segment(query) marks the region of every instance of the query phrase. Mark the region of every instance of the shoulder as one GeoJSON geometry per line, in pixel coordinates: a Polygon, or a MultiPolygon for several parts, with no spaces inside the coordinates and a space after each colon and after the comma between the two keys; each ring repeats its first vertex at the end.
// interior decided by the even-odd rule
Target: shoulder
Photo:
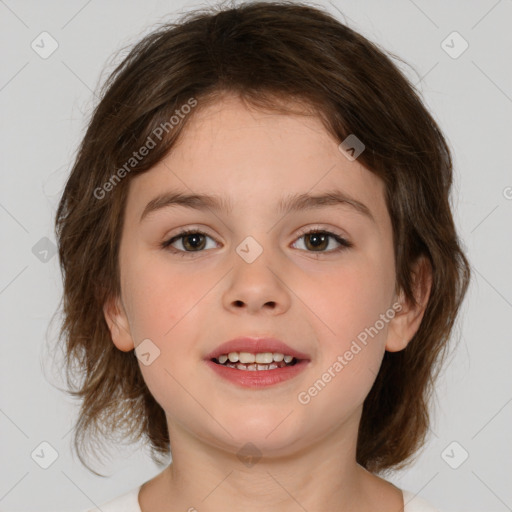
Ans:
{"type": "Polygon", "coordinates": [[[90,509],[83,512],[141,512],[138,499],[139,492],[141,485],[103,504],[98,508],[90,509]]]}
{"type": "Polygon", "coordinates": [[[404,489],[402,489],[403,494],[404,498],[404,512],[441,512],[441,511],[425,500],[414,493],[404,489]]]}

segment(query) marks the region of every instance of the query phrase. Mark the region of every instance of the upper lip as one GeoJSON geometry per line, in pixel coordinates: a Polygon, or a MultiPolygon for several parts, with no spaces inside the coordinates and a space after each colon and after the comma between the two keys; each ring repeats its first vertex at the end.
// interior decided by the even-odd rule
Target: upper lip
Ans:
{"type": "Polygon", "coordinates": [[[238,352],[261,353],[265,352],[280,353],[286,355],[290,355],[300,360],[304,359],[308,360],[309,356],[292,348],[284,342],[275,338],[251,337],[239,337],[223,343],[206,356],[207,360],[217,358],[223,354],[228,354],[231,352],[238,352]]]}

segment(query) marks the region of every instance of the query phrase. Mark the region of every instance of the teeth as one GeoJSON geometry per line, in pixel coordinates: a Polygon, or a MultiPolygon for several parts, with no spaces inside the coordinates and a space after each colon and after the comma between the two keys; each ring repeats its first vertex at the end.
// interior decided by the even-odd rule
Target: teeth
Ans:
{"type": "Polygon", "coordinates": [[[244,352],[240,352],[238,358],[238,360],[242,363],[254,363],[256,359],[255,355],[250,353],[244,352]]]}
{"type": "Polygon", "coordinates": [[[269,352],[265,353],[260,353],[256,354],[255,359],[257,363],[267,364],[272,363],[273,359],[273,354],[269,352]]]}
{"type": "Polygon", "coordinates": [[[274,362],[278,363],[282,361],[288,364],[294,359],[292,355],[285,355],[281,353],[273,353],[269,352],[261,353],[235,352],[231,352],[228,354],[223,354],[217,357],[218,363],[230,366],[230,363],[241,363],[250,365],[254,363],[261,365],[267,365],[274,362]]]}
{"type": "Polygon", "coordinates": [[[283,360],[282,362],[267,364],[251,364],[235,363],[237,364],[230,363],[226,363],[225,366],[238,369],[239,370],[250,371],[271,370],[279,368],[282,368],[286,366],[283,360]]]}
{"type": "Polygon", "coordinates": [[[227,354],[218,355],[217,359],[218,363],[231,368],[235,368],[241,370],[253,371],[266,370],[271,370],[284,367],[293,361],[294,357],[290,355],[285,355],[281,353],[273,353],[269,352],[261,353],[237,352],[231,352],[227,354]]]}

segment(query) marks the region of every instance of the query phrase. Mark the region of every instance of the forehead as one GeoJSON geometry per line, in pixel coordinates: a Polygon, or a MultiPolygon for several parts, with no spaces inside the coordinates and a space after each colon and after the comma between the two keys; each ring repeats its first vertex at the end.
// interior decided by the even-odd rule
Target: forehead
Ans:
{"type": "Polygon", "coordinates": [[[250,107],[237,98],[228,96],[203,108],[199,107],[168,155],[150,170],[132,178],[128,198],[128,209],[142,215],[149,201],[168,190],[185,194],[208,194],[217,196],[226,209],[249,210],[265,206],[267,210],[272,206],[277,210],[287,196],[307,193],[314,195],[331,190],[338,190],[368,206],[375,218],[385,214],[383,181],[358,162],[348,160],[338,149],[338,141],[327,131],[318,116],[289,114],[258,110],[250,107]]]}

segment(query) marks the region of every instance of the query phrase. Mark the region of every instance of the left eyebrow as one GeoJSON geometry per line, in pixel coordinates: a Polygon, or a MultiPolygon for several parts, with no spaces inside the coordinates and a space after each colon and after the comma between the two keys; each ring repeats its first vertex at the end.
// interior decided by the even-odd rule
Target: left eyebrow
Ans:
{"type": "MultiPolygon", "coordinates": [[[[334,190],[316,195],[312,195],[307,193],[290,195],[280,200],[277,206],[277,210],[278,214],[288,213],[294,211],[324,208],[330,206],[348,206],[375,223],[375,219],[371,211],[366,205],[340,190],[334,190]]],[[[159,195],[147,203],[140,218],[140,222],[151,213],[161,209],[176,206],[180,206],[197,210],[210,210],[227,212],[228,213],[232,211],[232,203],[228,200],[219,195],[199,194],[189,194],[177,191],[170,191],[159,195]]]]}
{"type": "Polygon", "coordinates": [[[369,208],[364,204],[341,190],[334,190],[316,195],[307,194],[299,194],[291,195],[286,198],[281,200],[278,205],[278,212],[281,213],[302,210],[322,208],[329,206],[348,206],[358,213],[366,217],[370,220],[375,223],[375,219],[369,208]]]}

